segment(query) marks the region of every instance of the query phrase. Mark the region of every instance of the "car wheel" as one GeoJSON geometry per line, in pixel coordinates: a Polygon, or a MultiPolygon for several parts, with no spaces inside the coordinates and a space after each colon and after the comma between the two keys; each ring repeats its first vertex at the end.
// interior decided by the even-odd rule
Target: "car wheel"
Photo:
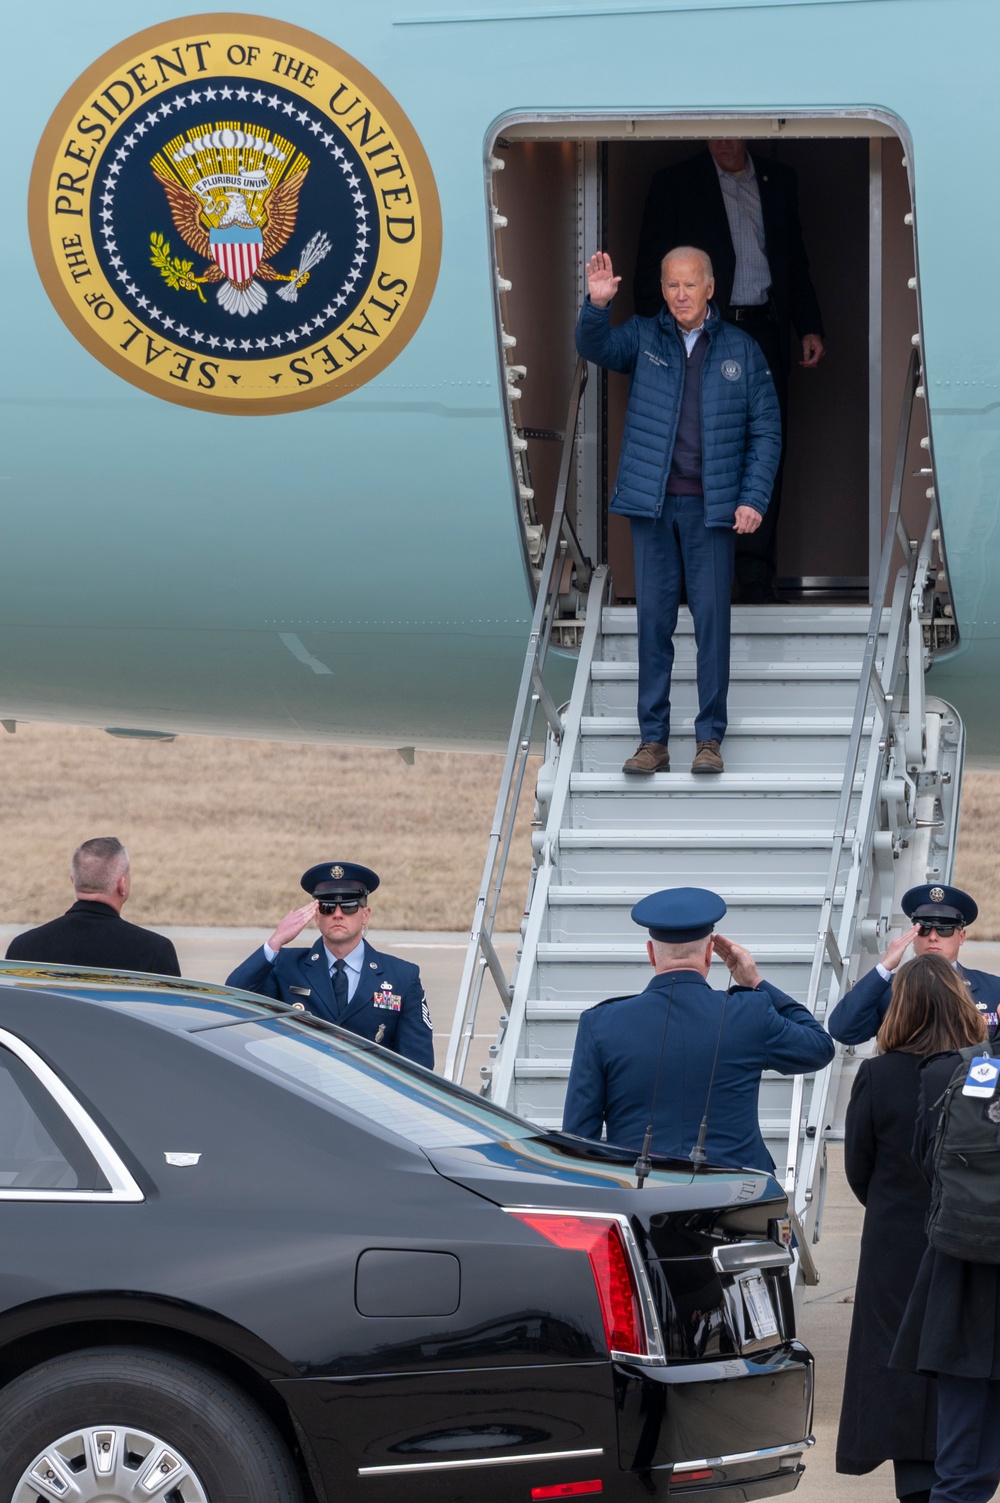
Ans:
{"type": "Polygon", "coordinates": [[[0,1499],[10,1503],[98,1503],[230,1503],[302,1503],[302,1491],[291,1457],[271,1421],[249,1398],[216,1374],[183,1359],[144,1350],[94,1348],[53,1359],[20,1376],[0,1392],[0,1499]]]}

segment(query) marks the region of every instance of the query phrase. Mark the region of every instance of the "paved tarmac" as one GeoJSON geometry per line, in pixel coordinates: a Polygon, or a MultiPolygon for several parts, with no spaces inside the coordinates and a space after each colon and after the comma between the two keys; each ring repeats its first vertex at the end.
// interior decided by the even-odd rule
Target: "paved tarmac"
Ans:
{"type": "MultiPolygon", "coordinates": [[[[892,1469],[887,1464],[865,1478],[841,1476],[834,1471],[834,1453],[852,1311],[862,1213],[844,1178],[842,1147],[828,1144],[829,1168],[821,1239],[813,1251],[820,1271],[820,1285],[806,1290],[802,1304],[799,1335],[816,1356],[815,1446],[809,1454],[806,1473],[795,1495],[804,1503],[845,1503],[893,1503],[892,1469]]],[[[459,933],[416,933],[372,930],[369,937],[374,946],[419,964],[435,1024],[435,1050],[439,1063],[443,1063],[453,1008],[465,955],[467,935],[459,933]]],[[[185,976],[222,983],[231,970],[269,936],[266,929],[165,928],[160,930],[174,941],[185,976]]],[[[475,1088],[478,1070],[495,1035],[500,1002],[487,976],[466,1083],[475,1088]]],[[[975,968],[1000,973],[1000,944],[968,942],[963,946],[962,959],[975,968]]],[[[496,936],[496,947],[509,974],[517,951],[517,935],[496,936]]],[[[1,948],[26,925],[0,925],[1,948]]]]}

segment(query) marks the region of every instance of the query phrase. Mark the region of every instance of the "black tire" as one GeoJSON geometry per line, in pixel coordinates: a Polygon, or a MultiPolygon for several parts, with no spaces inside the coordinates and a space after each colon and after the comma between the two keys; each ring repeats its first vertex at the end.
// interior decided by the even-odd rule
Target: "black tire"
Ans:
{"type": "Polygon", "coordinates": [[[145,1349],[90,1348],[50,1360],[28,1371],[0,1391],[0,1503],[32,1495],[26,1476],[38,1457],[71,1432],[123,1426],[156,1438],[177,1451],[193,1472],[208,1503],[303,1503],[303,1492],[292,1458],[272,1422],[252,1400],[223,1378],[191,1361],[145,1349]]]}

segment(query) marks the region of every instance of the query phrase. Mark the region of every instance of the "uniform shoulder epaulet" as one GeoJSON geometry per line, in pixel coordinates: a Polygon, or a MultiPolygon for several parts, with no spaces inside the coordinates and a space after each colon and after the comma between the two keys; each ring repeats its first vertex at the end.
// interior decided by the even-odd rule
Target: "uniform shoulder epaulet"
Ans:
{"type": "Polygon", "coordinates": [[[593,1008],[588,1010],[592,1010],[598,1007],[602,1007],[621,1000],[630,1000],[636,993],[628,993],[604,999],[600,1003],[593,1004],[593,1008]]]}

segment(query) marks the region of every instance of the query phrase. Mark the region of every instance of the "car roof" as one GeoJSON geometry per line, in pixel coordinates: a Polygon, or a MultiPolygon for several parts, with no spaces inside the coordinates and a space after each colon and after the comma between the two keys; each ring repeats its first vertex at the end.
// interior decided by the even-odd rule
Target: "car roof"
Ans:
{"type": "Polygon", "coordinates": [[[0,959],[0,987],[38,990],[90,1004],[113,1008],[174,1031],[189,1032],[226,1022],[288,1015],[289,1005],[225,986],[188,979],[119,970],[0,959]]]}

